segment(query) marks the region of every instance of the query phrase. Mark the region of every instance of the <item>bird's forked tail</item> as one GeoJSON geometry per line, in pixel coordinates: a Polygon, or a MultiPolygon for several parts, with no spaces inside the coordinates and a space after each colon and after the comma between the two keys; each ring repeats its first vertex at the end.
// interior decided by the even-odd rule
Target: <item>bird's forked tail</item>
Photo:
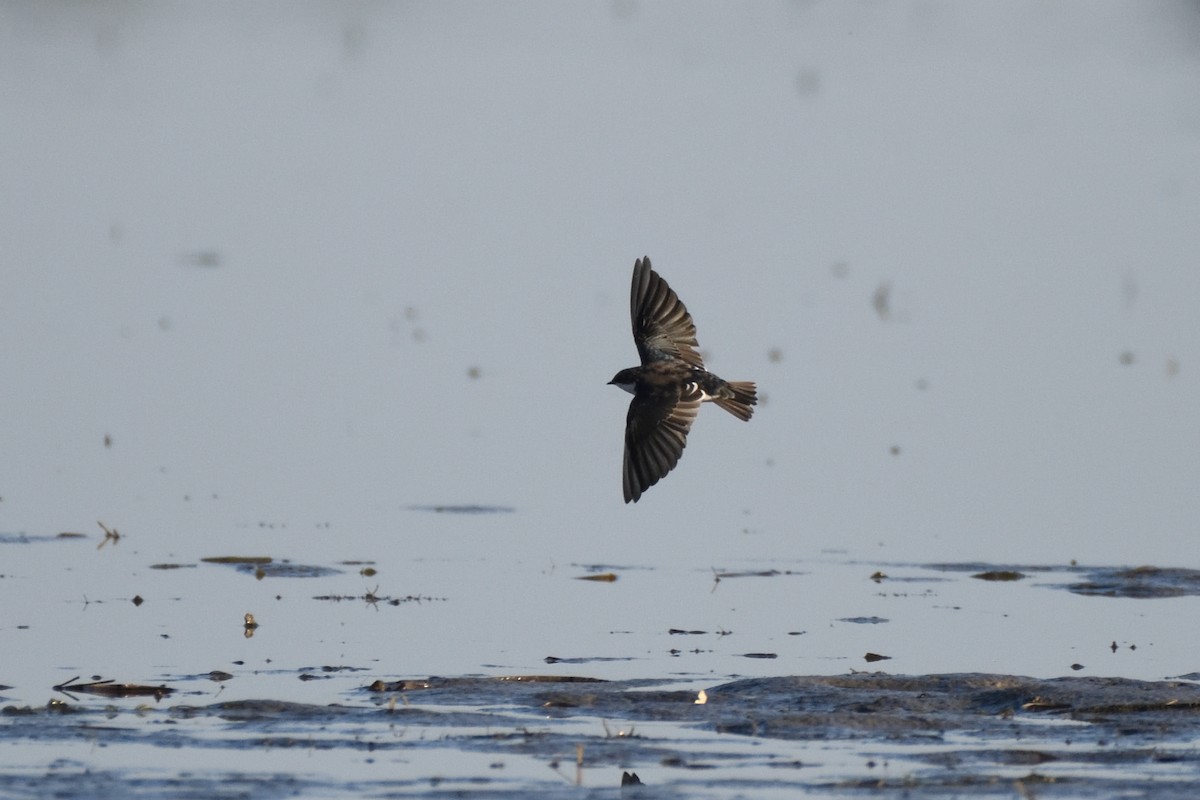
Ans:
{"type": "Polygon", "coordinates": [[[717,395],[711,398],[717,405],[742,420],[748,421],[753,413],[753,406],[757,405],[756,383],[747,381],[731,381],[725,383],[717,395]]]}

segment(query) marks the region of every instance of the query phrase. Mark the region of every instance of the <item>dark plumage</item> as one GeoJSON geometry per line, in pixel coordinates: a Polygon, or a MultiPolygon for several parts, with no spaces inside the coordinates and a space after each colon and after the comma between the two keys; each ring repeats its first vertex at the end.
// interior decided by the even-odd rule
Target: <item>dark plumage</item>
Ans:
{"type": "Polygon", "coordinates": [[[636,502],[647,489],[656,483],[676,466],[686,444],[686,437],[703,401],[711,401],[742,420],[749,420],[757,400],[754,382],[728,382],[707,371],[698,352],[695,327],[690,315],[675,293],[651,267],[649,257],[635,261],[631,291],[631,310],[633,334],[642,365],[622,370],[610,382],[634,395],[627,414],[623,472],[624,502],[636,502]]]}

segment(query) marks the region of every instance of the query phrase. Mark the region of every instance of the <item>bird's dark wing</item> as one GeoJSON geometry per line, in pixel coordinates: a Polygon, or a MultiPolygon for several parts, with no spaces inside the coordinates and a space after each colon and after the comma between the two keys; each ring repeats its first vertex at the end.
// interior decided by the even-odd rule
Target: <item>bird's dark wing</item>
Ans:
{"type": "Polygon", "coordinates": [[[684,394],[658,394],[636,395],[630,404],[627,419],[623,471],[623,487],[625,502],[636,502],[645,490],[656,483],[676,466],[686,444],[686,437],[698,412],[703,394],[697,385],[691,383],[684,394]]]}
{"type": "Polygon", "coordinates": [[[692,318],[673,290],[651,267],[649,257],[636,260],[633,273],[631,291],[631,314],[634,339],[643,364],[677,357],[693,367],[703,367],[703,361],[697,350],[696,330],[692,318]]]}

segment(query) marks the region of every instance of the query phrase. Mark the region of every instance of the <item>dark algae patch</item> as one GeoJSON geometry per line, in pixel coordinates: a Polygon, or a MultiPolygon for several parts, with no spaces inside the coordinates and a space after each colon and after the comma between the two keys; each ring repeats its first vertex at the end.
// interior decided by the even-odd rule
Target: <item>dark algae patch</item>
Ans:
{"type": "MultiPolygon", "coordinates": [[[[1122,738],[1159,731],[1165,736],[1190,737],[1200,733],[1200,685],[1184,681],[1147,682],[1121,678],[1067,677],[1044,680],[1014,676],[970,673],[920,676],[889,675],[884,673],[859,673],[837,676],[805,676],[750,679],[723,684],[707,691],[710,704],[754,711],[759,722],[758,735],[786,738],[828,738],[864,730],[911,730],[968,731],[981,735],[1005,735],[1013,733],[1012,724],[1049,716],[1088,724],[1073,729],[1072,739],[1099,741],[1111,736],[1122,738]]],[[[1034,730],[1022,735],[1037,738],[1034,730]]]]}
{"type": "Polygon", "coordinates": [[[1054,573],[1056,578],[1063,573],[1078,576],[1078,580],[1062,583],[1046,583],[1047,587],[1065,589],[1075,594],[1104,597],[1140,599],[1154,599],[1187,596],[1200,596],[1200,570],[1185,568],[1168,568],[1152,566],[1126,567],[1091,567],[1072,564],[1068,566],[1030,565],[1008,565],[1000,566],[975,563],[942,563],[926,565],[926,568],[938,571],[974,573],[971,577],[986,581],[1013,582],[1054,573]]]}
{"type": "MultiPolygon", "coordinates": [[[[357,573],[368,561],[341,560],[315,568],[253,553],[202,559],[186,555],[144,559],[159,582],[141,607],[93,598],[67,610],[106,636],[138,635],[153,659],[115,675],[98,674],[106,663],[80,643],[42,674],[5,675],[0,737],[10,760],[0,763],[0,798],[184,797],[681,798],[768,800],[797,796],[895,798],[1193,798],[1200,776],[1200,689],[1190,661],[1175,659],[1163,674],[1188,673],[1166,681],[1083,676],[1096,668],[1097,651],[1144,655],[1137,625],[1106,629],[1061,660],[1064,677],[1049,679],[982,673],[897,675],[868,671],[911,664],[902,638],[914,600],[930,611],[929,624],[975,592],[998,602],[1035,593],[1035,603],[1088,593],[1071,605],[1149,609],[1180,606],[1139,601],[1196,593],[1197,573],[1190,570],[974,563],[844,570],[868,603],[814,616],[804,610],[800,571],[691,569],[693,590],[739,602],[739,593],[778,583],[780,602],[794,602],[803,619],[781,615],[765,633],[749,617],[657,619],[652,642],[671,651],[614,649],[605,639],[569,638],[479,654],[481,671],[511,674],[414,677],[414,669],[473,629],[452,613],[461,599],[455,571],[439,589],[445,596],[394,593],[357,573]],[[188,630],[163,606],[172,582],[204,588],[214,578],[245,592],[222,612],[222,638],[184,670],[169,655],[188,630]],[[730,667],[672,672],[666,657],[712,653],[717,646],[730,667]],[[279,602],[301,603],[335,623],[310,630],[279,602]],[[338,578],[325,582],[260,586],[242,575],[338,578]],[[838,675],[789,675],[833,651],[838,675]],[[344,645],[357,635],[371,638],[369,658],[344,645]],[[439,625],[419,627],[428,613],[439,615],[439,625]],[[172,768],[182,755],[189,761],[186,774],[172,768]],[[620,680],[636,670],[658,678],[620,680]],[[332,610],[330,604],[349,601],[360,607],[332,610]],[[825,630],[843,637],[824,645],[825,630]]],[[[587,603],[611,603],[654,567],[632,564],[575,564],[569,577],[602,581],[600,586],[562,580],[587,603]]],[[[137,556],[138,537],[111,541],[97,556],[95,534],[80,551],[109,563],[137,556]]],[[[389,561],[385,580],[413,580],[389,561]]],[[[492,625],[527,625],[527,618],[497,616],[492,625]]],[[[13,666],[26,635],[14,625],[13,666]]],[[[958,641],[944,634],[933,645],[953,651],[958,641]]],[[[569,623],[590,619],[586,603],[569,623]]],[[[7,552],[20,556],[27,548],[13,540],[7,552]]],[[[627,634],[606,624],[593,633],[627,634]]]]}
{"type": "Polygon", "coordinates": [[[201,558],[202,563],[231,566],[240,572],[252,575],[260,580],[267,577],[284,578],[315,578],[341,574],[342,570],[327,566],[296,564],[286,559],[278,560],[265,556],[218,556],[201,558]]]}
{"type": "MultiPolygon", "coordinates": [[[[105,746],[194,747],[303,754],[310,766],[277,783],[271,771],[190,772],[169,784],[151,774],[86,769],[64,762],[51,771],[54,796],[81,799],[103,784],[111,796],[195,797],[270,796],[494,797],[498,798],[617,797],[624,774],[638,775],[638,797],[781,797],[785,792],[873,797],[1119,797],[1192,798],[1200,773],[1200,687],[1189,681],[1148,681],[1094,677],[1042,679],[990,674],[901,675],[854,673],[834,676],[793,676],[736,680],[699,690],[673,688],[661,681],[605,681],[585,676],[518,675],[514,676],[375,680],[328,703],[263,698],[174,704],[168,695],[152,706],[117,703],[124,695],[3,710],[0,740],[105,746]],[[356,774],[340,783],[322,776],[316,762],[343,751],[353,756],[356,774]],[[463,760],[461,773],[447,775],[445,754],[426,762],[425,755],[446,750],[483,757],[463,760]],[[519,762],[545,767],[506,769],[519,762]]],[[[0,776],[0,795],[29,797],[29,777],[10,770],[0,776]]]]}
{"type": "Polygon", "coordinates": [[[1090,569],[1084,581],[1068,584],[1067,588],[1073,593],[1094,596],[1148,599],[1200,595],[1200,570],[1143,566],[1130,569],[1126,568],[1090,569]]]}
{"type": "Polygon", "coordinates": [[[1022,573],[1012,570],[991,570],[975,574],[971,577],[978,579],[988,581],[1016,581],[1027,577],[1022,573]]]}

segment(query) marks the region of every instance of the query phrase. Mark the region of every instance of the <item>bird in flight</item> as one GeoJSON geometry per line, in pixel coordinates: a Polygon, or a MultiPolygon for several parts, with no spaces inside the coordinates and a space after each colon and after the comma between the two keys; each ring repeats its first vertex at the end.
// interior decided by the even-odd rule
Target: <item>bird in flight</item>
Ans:
{"type": "Polygon", "coordinates": [[[627,413],[623,470],[623,488],[625,503],[634,502],[676,466],[686,444],[686,437],[703,401],[711,401],[740,419],[749,420],[757,403],[756,386],[752,381],[728,382],[707,371],[698,352],[695,326],[690,315],[673,290],[651,267],[650,258],[636,260],[633,271],[631,293],[631,311],[633,335],[642,365],[620,370],[609,383],[634,395],[627,413]]]}

